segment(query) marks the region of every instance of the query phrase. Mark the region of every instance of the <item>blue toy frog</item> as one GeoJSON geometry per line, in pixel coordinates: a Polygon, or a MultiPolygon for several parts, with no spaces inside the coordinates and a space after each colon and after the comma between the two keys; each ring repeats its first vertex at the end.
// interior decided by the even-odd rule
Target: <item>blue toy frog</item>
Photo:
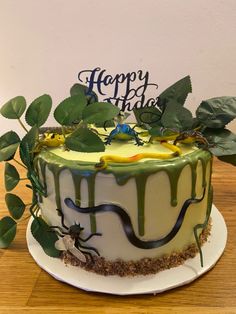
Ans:
{"type": "Polygon", "coordinates": [[[144,144],[140,138],[138,137],[138,133],[132,128],[127,124],[122,123],[118,123],[116,126],[116,128],[112,130],[106,139],[105,143],[106,145],[110,145],[112,140],[114,139],[117,140],[127,141],[133,139],[136,141],[136,145],[138,145],[139,146],[144,144]]]}

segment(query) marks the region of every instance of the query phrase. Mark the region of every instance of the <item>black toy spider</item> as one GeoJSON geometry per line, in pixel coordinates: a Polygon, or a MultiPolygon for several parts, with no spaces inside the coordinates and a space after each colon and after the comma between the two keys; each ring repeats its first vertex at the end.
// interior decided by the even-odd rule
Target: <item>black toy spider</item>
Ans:
{"type": "Polygon", "coordinates": [[[96,248],[91,247],[82,245],[81,242],[86,242],[94,236],[100,236],[103,234],[99,233],[94,233],[90,234],[86,239],[81,238],[81,232],[85,229],[79,225],[81,224],[76,224],[72,225],[69,227],[66,226],[64,222],[64,216],[63,212],[59,209],[57,209],[58,213],[61,217],[61,223],[62,227],[67,231],[65,231],[59,226],[50,226],[51,229],[59,229],[54,231],[62,238],[67,235],[68,235],[75,241],[74,244],[75,248],[79,250],[81,253],[85,255],[87,261],[87,256],[89,256],[90,260],[93,261],[93,257],[91,253],[88,250],[95,252],[99,257],[100,255],[96,248]]]}

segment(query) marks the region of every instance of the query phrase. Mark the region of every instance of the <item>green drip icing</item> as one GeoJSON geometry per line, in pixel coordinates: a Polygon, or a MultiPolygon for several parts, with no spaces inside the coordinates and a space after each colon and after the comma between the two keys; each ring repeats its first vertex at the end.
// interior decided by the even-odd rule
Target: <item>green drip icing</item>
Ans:
{"type": "MultiPolygon", "coordinates": [[[[48,165],[48,168],[51,172],[53,174],[55,190],[55,200],[57,208],[61,209],[60,183],[59,178],[61,171],[65,169],[69,170],[72,176],[74,186],[75,196],[76,205],[80,206],[81,202],[81,182],[83,178],[87,180],[88,186],[89,207],[93,207],[95,203],[95,180],[97,172],[91,171],[86,170],[86,171],[79,169],[75,167],[71,168],[66,165],[66,163],[62,164],[63,163],[58,162],[57,158],[48,160],[47,161],[41,158],[37,157],[39,161],[40,167],[42,172],[43,182],[46,187],[46,165],[48,165]]],[[[95,214],[91,214],[90,217],[91,232],[96,232],[96,219],[95,214]]]]}
{"type": "MultiPolygon", "coordinates": [[[[203,180],[201,185],[206,186],[206,169],[208,161],[211,160],[211,155],[208,151],[202,150],[198,150],[186,155],[168,160],[159,161],[155,160],[148,160],[143,162],[139,162],[127,164],[110,163],[108,168],[101,172],[108,174],[113,174],[118,185],[124,185],[128,182],[130,178],[134,178],[136,182],[138,207],[138,222],[140,235],[144,235],[144,222],[145,210],[144,206],[145,200],[145,187],[148,176],[161,171],[166,172],[169,178],[171,191],[171,206],[177,206],[177,192],[178,181],[183,168],[187,165],[191,166],[192,178],[192,197],[194,197],[196,193],[195,189],[196,185],[196,171],[198,160],[200,160],[202,164],[203,180]]],[[[95,162],[86,162],[74,160],[67,160],[54,154],[49,151],[42,151],[37,159],[44,160],[50,165],[50,169],[54,176],[56,195],[56,200],[57,206],[61,203],[59,187],[59,174],[62,169],[67,169],[72,170],[75,189],[75,197],[78,203],[81,197],[80,192],[81,181],[83,177],[88,181],[89,208],[95,205],[95,179],[96,175],[99,171],[95,168],[95,162]]],[[[91,231],[96,233],[96,220],[94,214],[90,216],[91,231]]]]}
{"type": "MultiPolygon", "coordinates": [[[[212,207],[213,195],[213,188],[211,184],[212,163],[212,162],[212,158],[210,161],[210,179],[207,198],[207,203],[206,216],[204,221],[202,224],[198,224],[193,228],[195,240],[199,251],[201,267],[203,267],[203,256],[200,241],[198,234],[198,229],[202,229],[206,228],[209,221],[210,216],[212,207]]],[[[205,161],[204,163],[204,168],[205,168],[204,172],[206,175],[206,167],[207,165],[205,161]]],[[[206,178],[205,179],[206,181],[206,178]]]]}
{"type": "Polygon", "coordinates": [[[82,205],[81,204],[81,186],[82,176],[81,176],[79,171],[77,171],[70,169],[70,170],[72,177],[74,185],[75,197],[75,204],[78,206],[82,205]]]}
{"type": "Polygon", "coordinates": [[[170,166],[169,169],[165,169],[166,172],[169,178],[169,180],[171,191],[171,204],[172,206],[176,206],[177,204],[177,193],[178,181],[183,168],[182,165],[178,165],[178,167],[174,164],[170,166]]]}
{"type": "MultiPolygon", "coordinates": [[[[88,194],[89,202],[88,206],[90,207],[94,207],[95,205],[95,183],[96,173],[94,173],[94,174],[87,177],[88,189],[88,194]]],[[[96,222],[96,215],[94,214],[90,214],[90,223],[91,233],[95,233],[97,229],[96,222]]]]}
{"type": "Polygon", "coordinates": [[[192,180],[191,193],[191,197],[194,198],[196,197],[196,179],[197,165],[198,161],[193,164],[190,164],[191,170],[192,180]]]}
{"type": "Polygon", "coordinates": [[[66,168],[64,167],[58,167],[58,165],[52,164],[48,164],[48,168],[53,174],[54,179],[55,193],[55,200],[57,208],[61,210],[61,203],[60,188],[60,184],[59,177],[62,170],[66,168]]]}
{"type": "Polygon", "coordinates": [[[144,228],[145,222],[145,209],[144,211],[145,205],[145,192],[146,184],[148,177],[148,175],[140,175],[135,178],[137,191],[137,197],[138,215],[138,231],[140,236],[143,236],[145,233],[145,226],[144,228]]]}
{"type": "Polygon", "coordinates": [[[208,197],[207,208],[205,220],[203,224],[198,224],[195,226],[194,227],[194,234],[196,243],[199,251],[200,257],[201,267],[203,267],[203,256],[200,241],[198,234],[198,229],[202,229],[206,228],[209,221],[210,216],[212,207],[213,192],[213,188],[211,187],[210,186],[208,197]]]}
{"type": "Polygon", "coordinates": [[[206,178],[206,172],[207,164],[203,158],[201,157],[199,157],[200,162],[201,160],[202,168],[202,186],[203,188],[206,187],[207,183],[206,178]]]}

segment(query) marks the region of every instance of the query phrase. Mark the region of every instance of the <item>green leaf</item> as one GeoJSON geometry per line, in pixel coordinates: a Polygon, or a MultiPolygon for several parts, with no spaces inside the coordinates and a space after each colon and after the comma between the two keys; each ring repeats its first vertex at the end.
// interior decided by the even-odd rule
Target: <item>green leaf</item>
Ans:
{"type": "Polygon", "coordinates": [[[52,100],[50,96],[46,94],[39,97],[32,102],[28,108],[26,112],[25,119],[28,124],[28,125],[33,126],[35,125],[39,127],[45,123],[48,117],[51,110],[52,104],[52,100]]]}
{"type": "Polygon", "coordinates": [[[224,96],[226,97],[213,98],[208,100],[202,101],[202,102],[196,111],[196,116],[199,121],[204,125],[210,128],[222,128],[236,117],[236,97],[230,97],[224,96]]]}
{"type": "Polygon", "coordinates": [[[222,161],[228,163],[229,163],[234,166],[236,166],[236,154],[232,154],[234,155],[224,156],[218,156],[217,158],[222,161]]]}
{"type": "Polygon", "coordinates": [[[13,131],[9,131],[0,137],[0,162],[3,161],[9,160],[13,158],[16,151],[19,145],[20,141],[20,139],[18,135],[13,131]]]}
{"type": "Polygon", "coordinates": [[[224,129],[211,129],[207,128],[209,129],[204,130],[203,135],[207,140],[209,144],[209,149],[215,156],[219,156],[232,155],[236,154],[236,135],[231,132],[231,131],[224,129]]]}
{"type": "Polygon", "coordinates": [[[38,126],[33,126],[29,131],[23,138],[20,144],[20,156],[23,163],[27,166],[28,166],[32,163],[34,156],[34,149],[39,137],[39,131],[37,127],[38,126]]]}
{"type": "Polygon", "coordinates": [[[4,180],[5,178],[5,187],[7,191],[10,191],[15,188],[20,180],[20,177],[18,172],[14,165],[9,164],[11,163],[6,162],[5,165],[4,180]]]}
{"type": "Polygon", "coordinates": [[[95,126],[99,128],[104,128],[115,127],[115,124],[114,120],[110,120],[100,123],[95,123],[95,126]]]}
{"type": "Polygon", "coordinates": [[[189,93],[193,92],[192,91],[191,81],[190,76],[186,76],[175,83],[162,92],[159,96],[158,105],[161,108],[165,108],[165,107],[168,102],[173,100],[183,106],[189,93]]]}
{"type": "Polygon", "coordinates": [[[7,216],[5,217],[3,217],[0,221],[0,248],[5,248],[9,247],[9,246],[14,239],[16,234],[16,223],[11,217],[7,216]]]}
{"type": "Polygon", "coordinates": [[[87,86],[77,83],[71,87],[70,92],[71,96],[78,95],[83,95],[85,96],[87,100],[87,104],[92,104],[90,103],[98,102],[98,97],[94,91],[90,91],[92,92],[88,93],[89,90],[87,86]]]}
{"type": "Polygon", "coordinates": [[[176,102],[174,101],[170,101],[167,105],[163,114],[161,118],[161,120],[163,127],[172,129],[175,131],[179,131],[191,129],[193,122],[192,113],[187,109],[181,106],[176,102]]]}
{"type": "Polygon", "coordinates": [[[161,115],[162,114],[160,110],[153,106],[152,107],[134,108],[133,111],[137,121],[138,125],[141,126],[144,124],[147,124],[151,126],[156,126],[160,125],[160,121],[161,115]]]}
{"type": "Polygon", "coordinates": [[[2,115],[6,118],[11,119],[19,119],[22,115],[24,112],[26,108],[26,101],[24,97],[22,96],[17,96],[9,101],[5,104],[3,105],[0,111],[2,115]]]}
{"type": "Polygon", "coordinates": [[[36,217],[33,221],[31,225],[31,230],[32,234],[34,237],[39,243],[43,249],[46,254],[52,257],[59,257],[60,255],[60,251],[55,248],[55,243],[58,239],[57,235],[55,233],[49,226],[41,217],[36,217]]]}
{"type": "Polygon", "coordinates": [[[110,103],[106,102],[97,102],[88,106],[83,110],[82,117],[84,122],[89,123],[101,123],[112,119],[116,116],[117,116],[120,110],[118,107],[110,103]]]}
{"type": "Polygon", "coordinates": [[[54,116],[57,122],[61,125],[70,126],[80,122],[82,118],[82,112],[84,109],[87,103],[86,97],[84,95],[80,94],[81,95],[75,95],[68,98],[62,101],[57,107],[54,112],[54,116]]]}
{"type": "Polygon", "coordinates": [[[14,219],[19,219],[21,218],[23,214],[25,209],[25,205],[23,201],[16,195],[11,193],[6,193],[5,197],[5,201],[9,211],[11,215],[14,219]]]}
{"type": "Polygon", "coordinates": [[[66,147],[72,150],[82,152],[100,152],[105,150],[105,146],[102,140],[95,133],[90,130],[86,128],[80,128],[75,131],[69,136],[66,139],[65,143],[66,147]]]}

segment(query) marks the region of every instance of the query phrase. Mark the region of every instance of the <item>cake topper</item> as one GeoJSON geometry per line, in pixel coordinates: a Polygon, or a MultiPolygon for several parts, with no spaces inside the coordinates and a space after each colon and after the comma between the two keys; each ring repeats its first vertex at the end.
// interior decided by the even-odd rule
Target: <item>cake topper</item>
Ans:
{"type": "Polygon", "coordinates": [[[146,94],[147,90],[152,88],[152,94],[155,95],[158,85],[154,83],[149,83],[149,72],[147,71],[139,70],[135,72],[132,72],[116,74],[113,77],[111,74],[107,74],[107,70],[97,67],[91,70],[83,70],[79,72],[78,77],[80,82],[88,85],[87,94],[93,93],[95,89],[98,91],[99,95],[103,97],[103,101],[111,102],[112,103],[119,107],[121,111],[131,111],[135,108],[151,107],[157,105],[158,97],[156,96],[147,99],[146,94]],[[110,86],[111,90],[107,91],[110,86]]]}

